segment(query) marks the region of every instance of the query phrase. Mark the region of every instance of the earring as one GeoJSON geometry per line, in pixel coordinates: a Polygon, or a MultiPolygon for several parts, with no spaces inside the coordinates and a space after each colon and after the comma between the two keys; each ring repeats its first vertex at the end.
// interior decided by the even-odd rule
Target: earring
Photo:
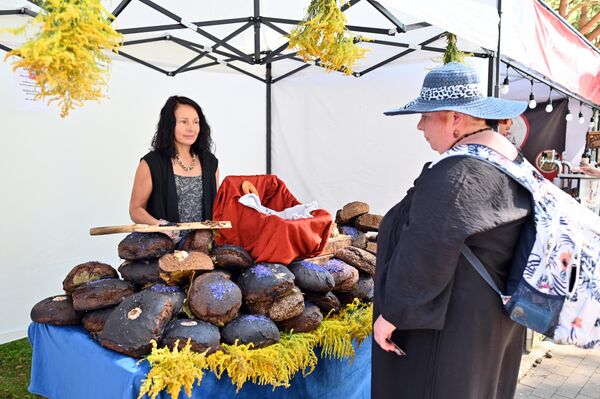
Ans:
{"type": "Polygon", "coordinates": [[[460,134],[458,130],[454,130],[453,135],[454,138],[459,138],[460,134]]]}

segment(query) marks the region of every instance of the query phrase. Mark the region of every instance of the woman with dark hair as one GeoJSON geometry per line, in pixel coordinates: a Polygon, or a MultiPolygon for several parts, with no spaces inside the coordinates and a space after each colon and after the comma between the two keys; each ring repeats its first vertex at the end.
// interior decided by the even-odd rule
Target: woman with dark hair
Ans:
{"type": "Polygon", "coordinates": [[[212,153],[212,143],[210,127],[199,105],[189,98],[180,96],[171,96],[162,108],[156,132],[152,140],[152,150],[142,158],[136,172],[130,202],[129,211],[132,222],[155,225],[171,222],[192,222],[212,219],[212,211],[219,180],[218,160],[212,153]]]}

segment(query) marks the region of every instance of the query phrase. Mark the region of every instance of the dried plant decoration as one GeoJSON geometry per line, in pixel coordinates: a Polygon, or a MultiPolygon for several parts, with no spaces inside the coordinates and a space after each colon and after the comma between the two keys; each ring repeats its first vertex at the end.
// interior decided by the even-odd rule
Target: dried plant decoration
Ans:
{"type": "MultiPolygon", "coordinates": [[[[338,0],[312,0],[307,10],[307,14],[301,22],[290,32],[288,49],[297,49],[297,54],[306,62],[318,61],[320,65],[330,71],[334,70],[350,75],[356,61],[364,57],[368,50],[357,45],[356,41],[346,27],[346,17],[338,5],[338,0]]],[[[360,38],[360,41],[369,41],[365,38],[360,38]]]]}
{"type": "Polygon", "coordinates": [[[48,99],[48,103],[58,102],[61,112],[61,117],[65,117],[76,107],[83,106],[84,101],[97,100],[103,97],[103,89],[106,85],[111,63],[107,51],[116,51],[122,44],[122,35],[115,31],[109,22],[110,14],[101,4],[100,0],[43,0],[36,3],[42,8],[36,17],[20,28],[9,30],[15,34],[21,34],[32,25],[40,28],[35,37],[7,54],[5,60],[13,55],[21,58],[13,62],[13,70],[23,67],[36,82],[36,100],[48,99]]]}

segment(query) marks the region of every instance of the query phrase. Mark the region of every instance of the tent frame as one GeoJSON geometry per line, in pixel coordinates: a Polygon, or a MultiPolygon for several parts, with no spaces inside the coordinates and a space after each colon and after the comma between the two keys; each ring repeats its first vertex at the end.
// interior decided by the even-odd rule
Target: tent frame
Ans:
{"type": "MultiPolygon", "coordinates": [[[[118,51],[118,55],[171,77],[182,73],[221,65],[248,76],[265,84],[266,88],[266,174],[272,173],[271,147],[272,139],[272,85],[311,66],[325,68],[317,61],[307,63],[294,52],[282,54],[288,47],[288,42],[273,50],[261,49],[260,29],[268,28],[285,36],[289,33],[276,24],[296,26],[301,20],[276,18],[260,15],[260,0],[253,0],[253,15],[248,17],[192,22],[149,0],[136,0],[173,20],[173,24],[117,29],[122,35],[156,32],[173,31],[181,29],[189,29],[215,44],[207,46],[180,38],[172,34],[142,39],[125,41],[122,48],[118,51]],[[123,50],[128,46],[159,41],[170,41],[197,54],[189,60],[171,71],[157,65],[134,56],[123,50]],[[250,29],[254,29],[254,50],[249,55],[229,43],[233,38],[250,29]],[[240,23],[244,24],[222,39],[214,36],[202,28],[209,26],[222,26],[240,23]],[[292,60],[302,64],[276,78],[272,74],[272,64],[282,60],[292,60]],[[264,78],[234,65],[233,62],[240,62],[249,65],[265,65],[265,74],[264,78]],[[203,59],[210,60],[206,63],[193,65],[203,59]]],[[[391,23],[392,28],[347,25],[348,30],[353,33],[367,33],[391,36],[431,26],[425,22],[405,25],[376,0],[350,0],[340,8],[344,11],[362,1],[369,4],[391,23]]],[[[352,72],[352,76],[359,78],[383,66],[418,50],[443,53],[446,49],[431,45],[448,33],[444,32],[426,39],[417,45],[413,44],[382,40],[368,40],[369,43],[401,49],[398,53],[363,70],[352,72]]],[[[498,79],[497,67],[492,68],[496,58],[492,52],[485,50],[480,53],[473,53],[472,56],[489,59],[490,70],[495,69],[495,73],[490,73],[488,81],[488,95],[493,95],[498,79]]],[[[35,17],[37,13],[26,7],[15,10],[0,10],[0,15],[10,15],[21,14],[35,17]]],[[[112,12],[111,23],[131,4],[132,0],[122,0],[112,12]]],[[[0,43],[0,49],[8,52],[12,49],[0,43]]],[[[37,0],[27,0],[31,3],[40,6],[37,0]]],[[[354,42],[362,42],[359,35],[354,42]]]]}

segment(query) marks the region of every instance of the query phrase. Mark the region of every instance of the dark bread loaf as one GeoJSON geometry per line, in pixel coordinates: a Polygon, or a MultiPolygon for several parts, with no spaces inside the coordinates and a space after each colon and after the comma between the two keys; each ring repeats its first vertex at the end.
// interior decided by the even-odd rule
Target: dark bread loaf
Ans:
{"type": "Polygon", "coordinates": [[[108,318],[114,309],[114,307],[110,307],[89,312],[84,316],[83,321],[83,327],[90,333],[93,338],[97,338],[98,334],[102,332],[105,323],[108,318]]]}
{"type": "Polygon", "coordinates": [[[375,266],[376,260],[375,256],[371,253],[365,250],[350,246],[341,249],[335,252],[335,257],[360,270],[372,276],[375,274],[375,266]]]}
{"type": "Polygon", "coordinates": [[[295,284],[304,291],[324,293],[331,291],[335,285],[334,277],[323,266],[307,261],[298,261],[293,263],[289,266],[289,270],[295,275],[295,284]]]}
{"type": "Polygon", "coordinates": [[[203,352],[208,350],[208,353],[212,353],[219,347],[220,341],[220,335],[219,328],[212,324],[202,321],[187,319],[180,319],[176,320],[172,320],[166,328],[161,341],[161,346],[166,346],[173,350],[178,340],[177,348],[180,350],[185,347],[189,338],[190,342],[191,350],[195,352],[203,352]]]}
{"type": "Polygon", "coordinates": [[[272,320],[265,316],[261,315],[241,315],[226,325],[222,330],[222,337],[224,342],[228,344],[233,344],[237,341],[240,344],[253,344],[253,348],[258,348],[265,347],[278,342],[280,338],[279,330],[277,326],[272,320]]]}
{"type": "Polygon", "coordinates": [[[358,281],[359,277],[358,271],[355,267],[351,266],[339,259],[333,258],[322,265],[325,269],[331,273],[334,279],[335,283],[333,290],[334,292],[343,291],[347,291],[353,288],[358,281]]]}
{"type": "Polygon", "coordinates": [[[213,230],[205,230],[201,229],[192,231],[184,237],[178,246],[181,250],[189,252],[194,251],[202,252],[206,254],[209,254],[211,250],[213,241],[213,230]]]}
{"type": "Polygon", "coordinates": [[[297,333],[308,332],[315,330],[318,328],[323,320],[323,316],[319,308],[314,304],[304,301],[304,309],[301,314],[293,318],[276,323],[280,329],[284,331],[288,331],[292,330],[297,333]]]}
{"type": "Polygon", "coordinates": [[[242,293],[239,287],[233,282],[225,278],[219,273],[210,272],[201,275],[194,279],[188,295],[188,305],[192,313],[199,319],[218,325],[222,325],[234,319],[237,315],[242,303],[242,293]]]}
{"type": "Polygon", "coordinates": [[[43,300],[34,305],[30,313],[31,320],[35,322],[54,325],[76,325],[81,323],[83,314],[74,309],[71,296],[67,295],[56,295],[43,300]]]}
{"type": "Polygon", "coordinates": [[[172,300],[167,296],[160,293],[144,290],[128,297],[111,312],[104,325],[104,329],[99,336],[99,341],[101,345],[112,350],[134,357],[143,357],[150,353],[152,347],[151,340],[159,342],[166,327],[173,315],[172,300]]]}
{"type": "Polygon", "coordinates": [[[74,309],[78,311],[89,311],[117,305],[126,297],[133,294],[135,290],[131,284],[125,281],[117,279],[105,279],[92,281],[80,286],[73,291],[72,296],[74,309]]]}
{"type": "Polygon", "coordinates": [[[249,254],[242,247],[226,244],[212,249],[211,255],[213,258],[216,265],[221,267],[230,268],[248,268],[253,265],[253,261],[249,254]]]}
{"type": "Polygon", "coordinates": [[[63,289],[68,292],[72,292],[76,288],[81,285],[90,281],[98,280],[106,278],[118,278],[118,272],[111,266],[101,262],[93,261],[83,263],[76,266],[71,270],[63,281],[63,289]]]}
{"type": "Polygon", "coordinates": [[[124,280],[138,286],[144,286],[151,284],[159,283],[163,282],[159,274],[158,259],[153,259],[149,260],[127,261],[121,264],[118,270],[124,280]]]}
{"type": "Polygon", "coordinates": [[[157,258],[167,253],[173,252],[175,248],[173,241],[165,234],[156,232],[154,233],[146,233],[134,232],[125,237],[118,245],[118,253],[120,258],[128,260],[137,260],[157,258]]]}
{"type": "Polygon", "coordinates": [[[331,292],[325,294],[317,293],[311,293],[305,292],[304,294],[305,300],[314,304],[319,307],[323,315],[327,315],[330,311],[337,312],[341,309],[341,305],[340,301],[336,295],[331,292]]]}
{"type": "Polygon", "coordinates": [[[263,302],[272,300],[288,293],[293,289],[295,277],[293,273],[284,265],[273,263],[262,263],[244,271],[238,279],[238,283],[243,293],[245,302],[263,302]]]}

